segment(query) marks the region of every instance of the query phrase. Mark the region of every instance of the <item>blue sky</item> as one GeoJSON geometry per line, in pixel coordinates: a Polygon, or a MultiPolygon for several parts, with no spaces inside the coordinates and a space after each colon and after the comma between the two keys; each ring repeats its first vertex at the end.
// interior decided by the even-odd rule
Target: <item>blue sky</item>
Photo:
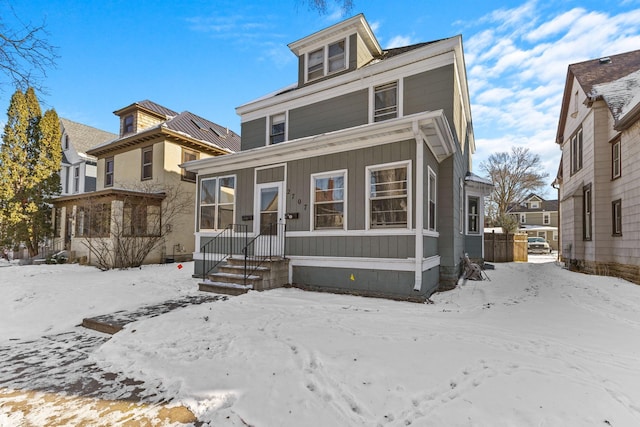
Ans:
{"type": "MultiPolygon", "coordinates": [[[[560,151],[554,142],[563,88],[568,64],[632,50],[640,49],[640,0],[520,1],[473,1],[439,2],[423,0],[391,1],[353,0],[353,9],[346,16],[335,6],[325,16],[312,11],[300,0],[252,1],[184,1],[12,0],[15,12],[24,21],[36,24],[46,21],[51,43],[58,47],[58,65],[43,81],[49,93],[39,97],[46,108],[54,107],[60,116],[115,133],[120,123],[112,112],[137,101],[149,99],[177,111],[187,110],[239,132],[240,123],[235,107],[295,82],[297,76],[296,59],[287,44],[358,13],[364,13],[384,49],[462,34],[464,45],[477,149],[473,168],[479,173],[479,164],[491,153],[510,150],[512,145],[523,145],[540,155],[552,182],[557,169],[560,151]]],[[[0,110],[6,111],[12,91],[4,87],[0,97],[0,110]]],[[[8,0],[0,0],[0,11],[6,24],[11,24],[13,18],[7,14],[8,0]]]]}

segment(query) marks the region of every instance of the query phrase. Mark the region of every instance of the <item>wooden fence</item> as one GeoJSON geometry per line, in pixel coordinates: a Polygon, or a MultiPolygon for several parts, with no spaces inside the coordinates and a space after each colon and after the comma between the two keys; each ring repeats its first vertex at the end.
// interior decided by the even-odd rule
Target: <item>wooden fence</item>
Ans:
{"type": "Polygon", "coordinates": [[[514,234],[506,233],[497,233],[493,232],[484,234],[484,260],[490,262],[512,262],[516,261],[523,262],[528,262],[527,243],[527,233],[521,233],[514,234]]]}

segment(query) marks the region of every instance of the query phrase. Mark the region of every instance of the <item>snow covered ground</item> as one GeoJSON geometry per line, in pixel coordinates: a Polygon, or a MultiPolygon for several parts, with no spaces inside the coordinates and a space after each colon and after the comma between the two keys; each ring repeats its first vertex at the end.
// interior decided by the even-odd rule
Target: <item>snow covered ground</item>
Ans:
{"type": "MultiPolygon", "coordinates": [[[[530,263],[495,264],[495,270],[487,270],[491,281],[468,282],[451,291],[432,296],[433,304],[420,304],[282,289],[252,293],[222,301],[180,309],[164,315],[135,322],[90,352],[89,359],[102,369],[161,386],[163,393],[186,406],[201,420],[213,426],[469,426],[640,426],[640,287],[616,278],[581,275],[563,269],[548,256],[530,256],[530,263]]],[[[174,264],[124,271],[103,272],[78,265],[0,267],[0,346],[71,330],[84,318],[195,293],[197,281],[190,277],[193,266],[188,262],[182,270],[174,264]]],[[[20,419],[7,412],[8,402],[0,400],[0,423],[20,419]]],[[[33,411],[55,411],[46,405],[33,411]]]]}

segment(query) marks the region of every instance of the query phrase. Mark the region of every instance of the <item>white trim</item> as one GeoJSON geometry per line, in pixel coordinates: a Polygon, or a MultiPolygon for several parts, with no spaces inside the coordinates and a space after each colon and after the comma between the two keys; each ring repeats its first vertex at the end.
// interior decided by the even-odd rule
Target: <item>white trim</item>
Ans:
{"type": "Polygon", "coordinates": [[[430,203],[430,198],[432,190],[431,185],[430,177],[433,176],[434,178],[434,187],[433,192],[435,202],[434,217],[434,226],[433,230],[429,228],[430,220],[430,208],[427,209],[427,220],[426,229],[433,232],[437,232],[438,229],[437,224],[437,217],[438,207],[437,196],[438,178],[436,173],[431,167],[427,165],[428,172],[427,175],[427,197],[426,204],[430,203]]]}
{"type": "Polygon", "coordinates": [[[254,204],[253,215],[254,213],[253,226],[254,234],[258,233],[260,222],[260,191],[264,188],[278,188],[278,222],[284,222],[285,204],[286,195],[284,189],[284,181],[274,181],[276,182],[260,183],[261,184],[255,183],[254,188],[254,204]]]}
{"type": "Polygon", "coordinates": [[[284,115],[284,126],[285,124],[284,133],[284,142],[288,141],[288,137],[289,111],[287,110],[285,111],[267,116],[266,125],[266,145],[277,145],[275,144],[271,144],[271,137],[272,121],[273,117],[280,115],[284,115]]]}
{"type": "Polygon", "coordinates": [[[236,112],[240,115],[242,123],[272,115],[282,111],[296,109],[328,99],[374,87],[389,82],[432,70],[454,63],[456,59],[454,52],[450,50],[436,53],[434,56],[426,57],[417,53],[423,49],[416,49],[401,56],[411,62],[397,64],[392,60],[379,62],[360,69],[324,80],[315,83],[286,93],[281,93],[277,96],[263,98],[236,108],[236,112]]]}
{"type": "MultiPolygon", "coordinates": [[[[407,229],[403,228],[399,229],[389,228],[383,229],[355,230],[341,230],[337,229],[329,230],[301,231],[286,231],[287,238],[322,237],[360,237],[383,236],[393,235],[396,236],[415,236],[415,231],[411,229],[407,229]]],[[[426,237],[432,237],[437,238],[441,235],[437,232],[424,229],[422,235],[426,237]]]]}
{"type": "Polygon", "coordinates": [[[309,209],[310,220],[309,227],[312,232],[322,232],[330,230],[335,231],[342,231],[338,228],[328,229],[320,229],[316,230],[314,227],[315,221],[315,196],[314,179],[342,175],[343,179],[343,225],[342,230],[347,230],[348,195],[347,193],[348,183],[348,169],[341,169],[339,170],[315,173],[310,175],[310,211],[309,209]]]}
{"type": "MultiPolygon", "coordinates": [[[[365,184],[366,182],[365,213],[366,217],[365,226],[365,230],[371,230],[370,219],[370,202],[371,180],[371,172],[374,171],[395,168],[401,166],[407,167],[407,227],[390,227],[384,229],[401,230],[411,230],[413,225],[412,216],[412,179],[411,160],[401,161],[382,164],[370,165],[365,167],[365,184]]],[[[379,230],[377,227],[375,230],[379,230]]]]}
{"type": "Polygon", "coordinates": [[[375,121],[375,98],[376,88],[382,86],[394,83],[396,84],[396,117],[394,118],[399,118],[403,117],[404,83],[403,85],[404,79],[403,78],[399,78],[394,80],[391,80],[373,85],[368,88],[369,96],[369,100],[368,123],[380,123],[375,121]]]}
{"type": "Polygon", "coordinates": [[[307,83],[312,82],[337,73],[347,70],[349,66],[349,41],[351,34],[341,34],[330,39],[322,40],[306,47],[304,52],[300,52],[304,58],[304,82],[307,83]],[[330,72],[329,69],[329,46],[339,42],[344,40],[344,68],[330,72]],[[323,75],[310,80],[308,76],[308,72],[309,54],[323,48],[323,75]]]}
{"type": "Polygon", "coordinates": [[[233,213],[233,218],[232,223],[236,223],[237,218],[236,217],[237,211],[236,207],[237,197],[236,193],[238,181],[237,174],[230,174],[226,175],[203,177],[197,180],[196,219],[196,230],[201,231],[208,231],[214,233],[221,231],[221,229],[214,228],[212,229],[201,227],[201,206],[202,208],[201,199],[201,189],[203,181],[216,180],[215,187],[215,203],[212,205],[207,203],[206,206],[215,206],[214,217],[214,226],[217,226],[218,222],[218,214],[220,201],[219,200],[219,185],[220,179],[230,178],[234,178],[234,190],[233,213]]]}
{"type": "Polygon", "coordinates": [[[414,287],[414,291],[420,291],[422,284],[422,274],[420,271],[424,250],[423,240],[424,220],[424,147],[417,123],[414,122],[413,126],[416,144],[416,203],[415,236],[415,255],[416,259],[414,287]]]}
{"type": "Polygon", "coordinates": [[[483,196],[473,192],[467,191],[465,202],[465,235],[472,236],[481,236],[483,233],[483,218],[481,205],[484,201],[483,196]],[[477,224],[478,230],[475,232],[471,232],[469,229],[469,201],[471,197],[477,199],[477,224]]]}
{"type": "MultiPolygon", "coordinates": [[[[396,271],[415,271],[416,263],[414,258],[397,259],[395,258],[375,258],[353,257],[333,257],[293,256],[289,256],[290,262],[290,271],[293,266],[340,268],[366,269],[396,271]]],[[[440,265],[440,255],[434,256],[422,259],[420,273],[440,265]]],[[[289,279],[291,282],[291,275],[289,279]]]]}

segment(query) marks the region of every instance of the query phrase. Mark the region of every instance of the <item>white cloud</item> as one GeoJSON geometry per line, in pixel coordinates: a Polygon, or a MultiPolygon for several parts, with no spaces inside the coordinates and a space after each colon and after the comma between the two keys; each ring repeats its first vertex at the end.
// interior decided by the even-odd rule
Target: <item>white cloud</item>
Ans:
{"type": "Polygon", "coordinates": [[[561,3],[551,7],[531,1],[512,9],[500,9],[486,15],[473,23],[467,23],[469,36],[465,39],[465,56],[467,65],[477,150],[474,160],[475,168],[492,153],[508,151],[512,145],[526,146],[539,155],[551,181],[556,174],[560,155],[555,139],[560,107],[568,64],[637,49],[640,44],[640,9],[614,15],[600,11],[590,11],[579,8],[563,9],[561,3]],[[475,35],[472,28],[477,28],[475,35]]]}

